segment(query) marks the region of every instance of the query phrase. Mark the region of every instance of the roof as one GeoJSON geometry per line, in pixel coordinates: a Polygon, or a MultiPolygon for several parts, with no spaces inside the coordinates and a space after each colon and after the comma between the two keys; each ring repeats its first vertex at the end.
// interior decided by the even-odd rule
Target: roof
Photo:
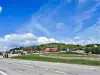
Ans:
{"type": "Polygon", "coordinates": [[[44,52],[45,51],[48,52],[52,49],[50,48],[45,48],[44,52]]]}
{"type": "Polygon", "coordinates": [[[60,50],[57,48],[45,48],[45,50],[43,51],[47,52],[54,51],[55,52],[60,50]]]}
{"type": "Polygon", "coordinates": [[[55,52],[60,50],[57,48],[51,48],[51,50],[55,52]]]}
{"type": "Polygon", "coordinates": [[[24,48],[25,51],[35,51],[37,49],[31,48],[24,48]]]}

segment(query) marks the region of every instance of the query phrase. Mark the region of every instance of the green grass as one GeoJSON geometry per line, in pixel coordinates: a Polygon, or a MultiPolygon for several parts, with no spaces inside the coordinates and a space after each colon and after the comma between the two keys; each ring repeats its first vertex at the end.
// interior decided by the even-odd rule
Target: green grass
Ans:
{"type": "Polygon", "coordinates": [[[50,52],[48,53],[44,53],[47,54],[70,54],[81,55],[87,55],[85,54],[74,52],[50,52]]]}
{"type": "Polygon", "coordinates": [[[83,57],[90,58],[100,58],[100,56],[96,55],[89,55],[80,53],[72,52],[62,52],[54,53],[50,52],[52,53],[44,53],[43,55],[51,56],[55,56],[66,57],[82,57],[85,58],[83,57]]]}
{"type": "Polygon", "coordinates": [[[85,60],[71,59],[64,59],[56,58],[42,57],[38,55],[26,55],[24,56],[17,57],[13,57],[11,58],[18,59],[31,60],[39,61],[52,62],[57,62],[64,63],[77,64],[89,65],[96,66],[100,66],[100,61],[95,61],[89,60],[85,60]]]}

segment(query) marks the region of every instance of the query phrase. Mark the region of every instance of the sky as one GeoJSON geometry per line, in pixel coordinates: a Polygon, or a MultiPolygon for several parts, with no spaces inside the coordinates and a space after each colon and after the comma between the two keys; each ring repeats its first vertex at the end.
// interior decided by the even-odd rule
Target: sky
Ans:
{"type": "Polygon", "coordinates": [[[100,4],[100,0],[0,0],[0,50],[7,50],[13,48],[13,47],[28,46],[40,44],[50,43],[54,42],[56,43],[75,44],[85,45],[86,44],[91,44],[100,43],[100,4]]]}

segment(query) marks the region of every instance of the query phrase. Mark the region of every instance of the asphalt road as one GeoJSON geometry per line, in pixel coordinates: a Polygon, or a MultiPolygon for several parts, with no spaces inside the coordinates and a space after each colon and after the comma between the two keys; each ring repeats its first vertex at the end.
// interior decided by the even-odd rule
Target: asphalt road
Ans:
{"type": "Polygon", "coordinates": [[[71,64],[57,63],[46,62],[34,61],[23,60],[9,59],[5,59],[1,57],[0,58],[0,75],[100,75],[100,67],[88,66],[71,64]]]}

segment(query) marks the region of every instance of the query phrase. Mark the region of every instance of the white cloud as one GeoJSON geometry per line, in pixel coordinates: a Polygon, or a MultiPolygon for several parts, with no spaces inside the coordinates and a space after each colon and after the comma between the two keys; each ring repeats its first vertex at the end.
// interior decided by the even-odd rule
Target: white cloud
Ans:
{"type": "Polygon", "coordinates": [[[67,26],[63,23],[57,23],[56,28],[57,29],[62,29],[66,27],[67,26]]]}
{"type": "Polygon", "coordinates": [[[66,40],[61,40],[61,43],[70,44],[75,44],[75,41],[71,39],[67,38],[66,40]]]}
{"type": "MultiPolygon", "coordinates": [[[[100,7],[100,3],[98,2],[97,1],[95,5],[94,5],[89,9],[83,12],[79,15],[79,14],[74,17],[73,16],[73,20],[74,20],[76,24],[75,28],[75,32],[77,32],[81,30],[84,25],[84,21],[89,20],[87,19],[91,19],[94,14],[92,13],[94,12],[100,7]]],[[[79,3],[85,3],[87,1],[85,0],[79,0],[79,3]]]]}
{"type": "Polygon", "coordinates": [[[100,3],[98,2],[97,1],[95,5],[90,8],[92,9],[89,9],[83,13],[90,15],[88,14],[91,14],[97,10],[100,6],[100,3]]]}
{"type": "Polygon", "coordinates": [[[77,32],[81,30],[84,24],[84,21],[90,19],[91,15],[90,13],[89,15],[87,14],[82,13],[84,14],[76,16],[72,19],[75,21],[75,26],[76,24],[75,29],[74,31],[77,32]]]}
{"type": "Polygon", "coordinates": [[[42,30],[44,34],[45,33],[47,35],[51,35],[51,33],[44,27],[40,24],[36,24],[36,28],[40,30],[41,32],[42,30]]]}
{"type": "Polygon", "coordinates": [[[79,33],[79,37],[80,36],[84,38],[90,38],[90,37],[98,39],[100,38],[100,30],[99,32],[100,28],[100,21],[97,21],[95,24],[90,27],[88,27],[88,28],[84,30],[84,32],[79,33]]]}
{"type": "Polygon", "coordinates": [[[80,40],[80,38],[81,37],[77,36],[73,38],[76,40],[80,40]]]}
{"type": "Polygon", "coordinates": [[[83,7],[88,0],[78,0],[78,4],[79,8],[83,7]]]}
{"type": "Polygon", "coordinates": [[[37,41],[39,44],[43,44],[50,43],[58,43],[60,42],[53,38],[40,37],[39,37],[37,41]]]}
{"type": "Polygon", "coordinates": [[[79,22],[75,29],[75,32],[77,32],[81,30],[83,26],[82,22],[79,22]]]}
{"type": "Polygon", "coordinates": [[[21,33],[23,32],[24,33],[28,32],[33,33],[38,33],[41,34],[39,33],[49,36],[53,35],[52,34],[48,27],[50,25],[51,25],[52,22],[54,24],[53,16],[54,18],[54,16],[63,5],[64,4],[62,0],[61,3],[60,3],[55,6],[53,2],[56,2],[53,0],[51,0],[49,1],[42,6],[41,7],[36,13],[33,13],[31,18],[29,19],[31,20],[26,23],[28,24],[24,24],[23,27],[22,27],[16,32],[21,33]]]}
{"type": "Polygon", "coordinates": [[[2,7],[0,5],[0,12],[2,12],[2,7]]]}
{"type": "Polygon", "coordinates": [[[0,38],[0,50],[6,50],[13,47],[26,46],[28,46],[36,43],[37,38],[34,34],[28,33],[24,34],[12,34],[6,35],[2,38],[0,38]]]}
{"type": "Polygon", "coordinates": [[[78,44],[82,45],[91,44],[99,44],[100,43],[100,39],[92,38],[93,37],[86,39],[80,39],[79,35],[78,37],[74,37],[74,39],[70,39],[68,38],[65,40],[61,40],[60,42],[67,44],[78,44]]]}
{"type": "Polygon", "coordinates": [[[2,38],[0,38],[0,50],[5,50],[15,47],[25,46],[29,46],[39,44],[52,43],[56,43],[60,42],[53,38],[40,37],[36,37],[34,34],[30,33],[25,33],[27,34],[10,34],[6,35],[2,38]]]}
{"type": "Polygon", "coordinates": [[[2,38],[0,38],[0,51],[3,50],[7,50],[14,47],[27,46],[35,45],[39,44],[54,43],[58,43],[73,44],[82,44],[80,45],[89,44],[100,43],[100,39],[89,37],[91,38],[85,39],[80,38],[80,36],[77,36],[73,38],[68,38],[64,40],[58,40],[54,38],[40,37],[38,37],[31,33],[27,33],[25,34],[12,34],[6,35],[2,38]]]}
{"type": "Polygon", "coordinates": [[[94,30],[95,31],[100,28],[100,20],[98,20],[95,24],[90,27],[89,27],[83,32],[91,31],[89,30],[94,30]]]}
{"type": "Polygon", "coordinates": [[[18,34],[20,35],[16,34],[11,34],[4,36],[4,39],[12,41],[16,41],[20,40],[18,41],[29,40],[36,40],[37,37],[33,34],[29,33],[25,33],[27,34],[18,34]]]}

